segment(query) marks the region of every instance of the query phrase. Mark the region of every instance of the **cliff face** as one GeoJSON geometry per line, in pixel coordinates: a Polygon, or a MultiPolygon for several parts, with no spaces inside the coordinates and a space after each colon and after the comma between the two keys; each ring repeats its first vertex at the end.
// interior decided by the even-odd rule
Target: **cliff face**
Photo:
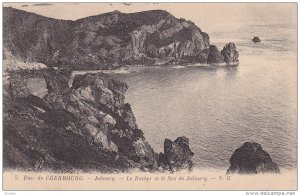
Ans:
{"type": "MultiPolygon", "coordinates": [[[[4,168],[32,170],[42,170],[49,169],[61,171],[83,170],[85,171],[94,170],[107,172],[127,170],[131,168],[139,168],[145,170],[158,170],[158,156],[143,136],[143,131],[138,128],[134,115],[129,104],[124,103],[124,94],[128,87],[125,83],[114,80],[103,74],[89,74],[76,76],[71,87],[67,84],[71,75],[67,72],[51,70],[36,72],[16,74],[10,74],[9,85],[5,85],[4,102],[4,137],[4,168]],[[45,81],[47,94],[34,95],[33,90],[27,86],[29,78],[39,78],[45,81]]],[[[181,162],[191,162],[191,155],[181,162]]],[[[159,166],[164,169],[174,170],[172,168],[166,168],[163,163],[159,166]]],[[[181,146],[176,148],[181,152],[181,146]]],[[[171,157],[166,155],[166,161],[171,157]]]]}
{"type": "Polygon", "coordinates": [[[209,36],[190,21],[176,18],[166,11],[157,10],[125,14],[117,11],[85,18],[75,21],[58,20],[45,17],[12,8],[3,8],[4,36],[4,47],[14,55],[26,61],[43,63],[49,66],[62,67],[69,67],[73,69],[110,69],[127,64],[162,64],[175,62],[192,63],[211,63],[208,59],[209,47],[209,36]]]}
{"type": "Polygon", "coordinates": [[[143,136],[142,131],[138,129],[137,125],[129,104],[124,104],[124,97],[123,93],[127,90],[127,85],[121,82],[115,81],[102,74],[91,74],[75,77],[72,88],[68,88],[68,81],[64,74],[59,74],[52,70],[46,72],[40,77],[44,78],[48,89],[48,94],[43,97],[33,96],[27,86],[25,77],[14,76],[10,79],[9,96],[5,100],[6,105],[5,110],[4,138],[5,142],[4,155],[5,164],[7,167],[25,165],[25,168],[52,168],[59,167],[83,169],[104,169],[107,167],[117,169],[119,167],[123,168],[135,167],[152,169],[156,161],[154,152],[143,136]],[[12,157],[17,153],[20,157],[12,157]]]}

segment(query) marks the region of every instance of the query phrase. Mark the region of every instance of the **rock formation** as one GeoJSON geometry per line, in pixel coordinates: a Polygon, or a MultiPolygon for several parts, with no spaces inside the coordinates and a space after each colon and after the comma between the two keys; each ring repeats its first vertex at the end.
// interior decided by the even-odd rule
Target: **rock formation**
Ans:
{"type": "MultiPolygon", "coordinates": [[[[114,69],[123,65],[139,64],[146,65],[176,63],[200,63],[221,62],[222,57],[216,52],[215,47],[210,47],[210,42],[208,34],[204,32],[192,22],[184,19],[177,19],[168,12],[160,10],[154,10],[135,13],[123,13],[116,11],[95,16],[83,18],[75,21],[61,20],[54,19],[23,11],[12,8],[3,7],[3,33],[4,37],[3,44],[4,48],[15,56],[20,57],[23,61],[30,62],[39,62],[51,67],[57,67],[74,69],[78,70],[91,69],[114,69]],[[209,60],[207,59],[209,51],[211,51],[209,60]]],[[[225,46],[223,54],[226,63],[238,62],[238,56],[233,43],[225,46]]]]}
{"type": "Polygon", "coordinates": [[[207,59],[207,63],[210,64],[217,64],[224,63],[224,57],[215,45],[210,45],[209,50],[208,58],[207,59]]]}
{"type": "Polygon", "coordinates": [[[170,139],[165,139],[164,144],[164,153],[160,153],[159,156],[158,162],[158,166],[164,169],[165,170],[175,171],[177,170],[186,169],[190,170],[192,168],[193,164],[191,159],[194,154],[189,147],[189,139],[185,137],[179,137],[174,141],[168,140],[170,139]]]}
{"type": "MultiPolygon", "coordinates": [[[[111,79],[106,74],[93,74],[77,75],[74,79],[71,87],[69,87],[70,76],[72,70],[102,69],[115,69],[121,66],[138,64],[145,65],[153,65],[199,63],[235,65],[238,61],[238,53],[234,44],[229,42],[220,53],[215,45],[210,45],[209,36],[192,22],[184,19],[177,19],[168,12],[160,10],[154,10],[135,13],[123,13],[116,11],[73,21],[54,19],[4,6],[3,11],[3,38],[4,60],[10,62],[9,66],[5,66],[3,137],[3,148],[4,168],[20,168],[29,170],[50,169],[61,171],[84,170],[113,171],[127,170],[131,168],[139,168],[145,170],[156,170],[161,169],[173,171],[184,169],[191,169],[193,153],[189,147],[189,140],[184,137],[180,137],[173,141],[166,139],[164,145],[164,152],[158,155],[147,141],[136,123],[134,115],[129,104],[124,102],[124,94],[128,87],[125,83],[111,79]],[[33,77],[42,78],[46,86],[46,94],[33,94],[27,85],[27,80],[33,77]]],[[[259,166],[262,172],[266,167],[259,166]]]]}
{"type": "Polygon", "coordinates": [[[279,168],[276,163],[273,162],[270,156],[267,152],[263,150],[260,144],[253,142],[245,142],[240,148],[236,149],[230,159],[230,164],[231,164],[228,170],[227,171],[228,174],[236,173],[241,174],[248,174],[269,173],[278,173],[280,172],[279,168]]]}
{"type": "Polygon", "coordinates": [[[227,64],[231,64],[239,62],[238,61],[238,59],[239,55],[236,49],[236,47],[234,43],[230,43],[226,44],[221,52],[221,53],[224,57],[224,59],[227,64]]]}
{"type": "MultiPolygon", "coordinates": [[[[82,171],[94,170],[107,172],[128,170],[132,168],[139,168],[143,170],[157,170],[158,156],[147,141],[136,123],[134,115],[129,104],[124,102],[124,94],[128,87],[125,83],[114,80],[101,73],[80,75],[75,76],[72,87],[68,87],[68,73],[49,69],[45,71],[28,74],[12,74],[9,79],[10,84],[4,98],[4,168],[15,168],[29,170],[49,169],[61,171],[84,170],[82,171]],[[33,95],[27,86],[26,78],[39,77],[44,79],[47,85],[48,93],[41,97],[33,95]]],[[[179,138],[170,146],[165,148],[165,153],[168,158],[172,168],[186,168],[187,164],[191,165],[191,152],[186,138],[179,138]],[[174,164],[178,156],[180,160],[174,164]]]]}

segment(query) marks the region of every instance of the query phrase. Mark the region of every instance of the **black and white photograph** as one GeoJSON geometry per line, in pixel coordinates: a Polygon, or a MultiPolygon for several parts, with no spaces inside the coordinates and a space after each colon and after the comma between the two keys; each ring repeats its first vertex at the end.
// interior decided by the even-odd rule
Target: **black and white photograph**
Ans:
{"type": "Polygon", "coordinates": [[[42,2],[38,3],[4,2],[2,6],[2,102],[3,190],[199,190],[297,190],[297,148],[298,144],[297,119],[297,57],[298,53],[297,16],[298,6],[297,2],[285,3],[171,3],[126,3],[42,2]]]}

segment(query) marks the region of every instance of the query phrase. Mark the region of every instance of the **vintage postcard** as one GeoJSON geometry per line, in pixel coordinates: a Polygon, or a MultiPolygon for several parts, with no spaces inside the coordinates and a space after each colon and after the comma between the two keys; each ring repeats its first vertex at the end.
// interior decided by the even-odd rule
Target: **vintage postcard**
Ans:
{"type": "Polygon", "coordinates": [[[3,69],[3,191],[29,190],[257,190],[268,190],[281,191],[287,195],[293,195],[297,188],[297,3],[62,3],[3,3],[3,57],[2,61],[3,69]]]}

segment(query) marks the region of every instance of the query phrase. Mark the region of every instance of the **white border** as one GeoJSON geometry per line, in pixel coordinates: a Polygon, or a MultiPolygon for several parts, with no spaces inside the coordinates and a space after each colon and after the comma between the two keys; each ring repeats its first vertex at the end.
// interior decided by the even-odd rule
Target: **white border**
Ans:
{"type": "MultiPolygon", "coordinates": [[[[13,195],[36,196],[51,196],[70,195],[74,196],[93,195],[98,196],[102,194],[112,196],[118,195],[127,196],[140,196],[167,195],[171,194],[173,196],[192,195],[190,196],[202,194],[203,195],[213,196],[217,195],[228,196],[235,196],[246,195],[246,191],[192,191],[11,191],[4,191],[3,192],[1,188],[1,194],[7,196],[13,195]]],[[[56,1],[50,0],[45,1],[37,0],[31,0],[27,1],[23,0],[13,1],[10,0],[6,1],[1,1],[1,3],[31,2],[39,3],[44,2],[48,2],[52,3],[57,2],[82,2],[84,1],[72,0],[63,0],[65,1],[57,0],[56,1]]],[[[254,0],[242,1],[235,0],[229,1],[222,0],[212,1],[200,1],[190,0],[187,2],[208,2],[206,3],[219,2],[223,3],[232,2],[248,2],[254,3],[256,2],[261,3],[261,1],[252,1],[254,0]]],[[[0,131],[1,144],[0,149],[0,167],[0,171],[2,175],[2,155],[3,133],[4,132],[0,131]]],[[[272,0],[266,0],[262,2],[270,2],[283,3],[292,2],[299,3],[295,0],[284,2],[286,1],[272,0]]],[[[3,120],[3,109],[2,96],[0,96],[0,116],[3,120]]],[[[157,1],[146,1],[149,2],[164,2],[168,3],[175,2],[184,2],[179,0],[165,1],[155,0],[157,1]]],[[[2,29],[3,23],[2,18],[3,14],[1,8],[0,12],[1,16],[0,19],[1,27],[0,35],[2,38],[2,29]]],[[[124,2],[119,0],[101,1],[89,0],[89,2],[124,2]]],[[[141,0],[129,1],[131,0],[126,0],[125,2],[146,2],[141,0]]],[[[1,94],[3,94],[2,83],[2,78],[0,84],[0,88],[1,94]]],[[[0,126],[0,130],[3,130],[3,126],[1,121],[0,126]]],[[[298,150],[298,169],[299,167],[299,148],[298,150]]],[[[0,46],[2,49],[2,44],[3,40],[1,40],[0,46]]],[[[3,57],[3,52],[1,52],[1,60],[3,57]]],[[[1,176],[0,181],[2,187],[2,178],[1,176]]],[[[299,109],[298,111],[298,123],[299,121],[299,109]]],[[[261,190],[256,192],[260,195],[261,190]]],[[[299,22],[298,24],[298,33],[299,31],[299,22]]],[[[299,47],[299,39],[298,42],[298,49],[299,47]]],[[[298,22],[299,20],[299,13],[298,15],[298,22]]],[[[299,56],[299,49],[298,51],[298,58],[299,56]]],[[[299,57],[298,59],[298,66],[299,64],[299,57]]],[[[2,75],[2,68],[1,70],[1,77],[2,75]]],[[[298,97],[298,104],[299,102],[299,95],[298,97]]],[[[298,138],[298,145],[299,143],[299,136],[298,138]]],[[[299,186],[299,179],[298,181],[298,188],[299,186]]],[[[1,68],[2,66],[2,60],[1,61],[1,68]]],[[[297,85],[299,86],[299,80],[297,85]]],[[[299,76],[299,68],[298,71],[299,76]]],[[[298,91],[299,93],[299,87],[298,91]]]]}

